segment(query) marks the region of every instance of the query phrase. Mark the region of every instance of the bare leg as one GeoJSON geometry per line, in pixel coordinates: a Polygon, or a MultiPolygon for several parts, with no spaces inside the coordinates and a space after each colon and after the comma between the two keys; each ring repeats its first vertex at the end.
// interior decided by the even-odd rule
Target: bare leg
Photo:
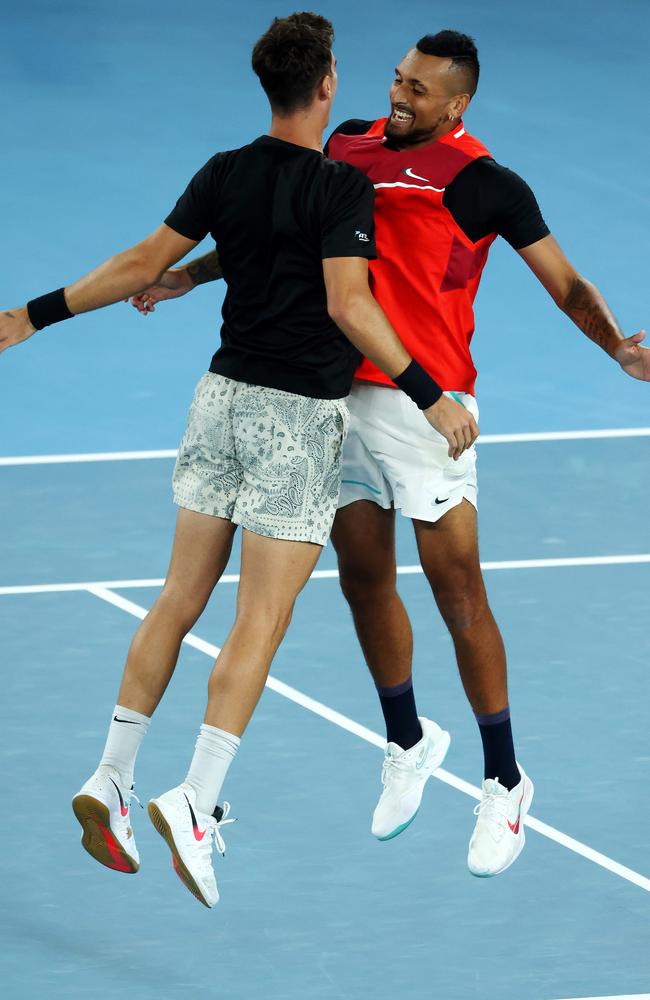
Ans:
{"type": "Polygon", "coordinates": [[[367,664],[378,687],[388,687],[399,685],[411,676],[413,643],[411,626],[405,609],[396,589],[396,563],[394,526],[395,512],[391,509],[385,510],[370,501],[357,501],[339,510],[335,518],[332,540],[338,559],[341,588],[350,606],[356,630],[367,664]]]}
{"type": "Polygon", "coordinates": [[[508,701],[506,659],[502,638],[488,603],[479,560],[476,510],[468,501],[464,501],[435,523],[413,521],[421,562],[441,614],[453,639],[460,674],[467,697],[474,711],[481,714],[497,713],[504,709],[508,701]]]}
{"type": "Polygon", "coordinates": [[[235,623],[217,659],[209,681],[205,723],[239,737],[244,732],[262,693],[273,658],[288,628],[296,598],[310,577],[322,550],[321,546],[311,543],[272,539],[243,530],[241,574],[235,623]]]}
{"type": "Polygon", "coordinates": [[[171,561],[163,590],[136,633],[130,648],[118,697],[118,704],[149,716],[153,713],[164,693],[175,668],[182,640],[199,618],[228,561],[236,528],[230,521],[180,508],[178,516],[171,561]]]}
{"type": "MultiPolygon", "coordinates": [[[[434,524],[415,520],[414,524],[421,562],[440,611],[454,642],[461,679],[474,712],[485,714],[501,711],[507,703],[506,659],[502,639],[488,603],[479,563],[476,510],[469,502],[465,501],[434,524]]],[[[332,538],[338,557],[342,589],[351,607],[357,633],[371,673],[379,686],[398,685],[411,675],[412,633],[404,606],[396,590],[396,566],[394,542],[394,512],[367,501],[359,501],[338,511],[332,538]]]]}

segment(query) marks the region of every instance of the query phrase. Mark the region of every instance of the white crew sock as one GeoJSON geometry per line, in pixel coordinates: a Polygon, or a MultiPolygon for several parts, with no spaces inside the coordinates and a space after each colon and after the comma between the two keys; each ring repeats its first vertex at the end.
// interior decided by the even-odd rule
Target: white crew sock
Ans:
{"type": "Polygon", "coordinates": [[[100,765],[115,768],[119,773],[125,788],[130,789],[133,784],[133,773],[136,756],[143,739],[147,732],[151,722],[151,718],[140,713],[116,704],[114,711],[100,765]]]}
{"type": "Polygon", "coordinates": [[[221,789],[229,767],[240,745],[240,739],[236,736],[213,726],[202,724],[199,732],[191,765],[185,780],[196,792],[196,808],[206,815],[213,815],[221,789]]]}

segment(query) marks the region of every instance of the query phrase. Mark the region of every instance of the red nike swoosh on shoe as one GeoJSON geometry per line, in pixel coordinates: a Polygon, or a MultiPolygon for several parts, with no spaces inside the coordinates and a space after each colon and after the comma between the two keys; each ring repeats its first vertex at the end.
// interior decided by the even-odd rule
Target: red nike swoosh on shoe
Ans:
{"type": "Polygon", "coordinates": [[[121,815],[125,818],[128,814],[128,807],[125,806],[123,798],[120,790],[118,786],[111,777],[110,780],[114,785],[118,793],[119,798],[120,802],[120,807],[121,815]]]}
{"type": "Polygon", "coordinates": [[[197,841],[201,842],[204,836],[205,836],[206,830],[200,831],[198,825],[195,815],[190,802],[186,795],[185,796],[186,800],[190,811],[194,836],[197,841]]]}
{"type": "Polygon", "coordinates": [[[521,807],[523,800],[524,795],[524,791],[522,791],[522,795],[519,804],[518,809],[518,813],[516,822],[513,826],[508,820],[508,826],[515,836],[519,833],[520,823],[520,819],[521,807]]]}

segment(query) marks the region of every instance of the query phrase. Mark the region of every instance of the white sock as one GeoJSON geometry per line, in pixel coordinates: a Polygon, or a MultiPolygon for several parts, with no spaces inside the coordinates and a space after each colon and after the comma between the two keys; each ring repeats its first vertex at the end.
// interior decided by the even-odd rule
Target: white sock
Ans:
{"type": "Polygon", "coordinates": [[[221,789],[229,767],[240,745],[240,739],[236,736],[213,726],[202,724],[199,732],[191,765],[185,780],[196,792],[196,808],[206,815],[213,815],[221,789]]]}
{"type": "Polygon", "coordinates": [[[137,753],[151,722],[151,718],[140,713],[116,704],[114,711],[100,765],[115,768],[120,774],[124,787],[128,789],[132,788],[134,766],[137,753]]]}

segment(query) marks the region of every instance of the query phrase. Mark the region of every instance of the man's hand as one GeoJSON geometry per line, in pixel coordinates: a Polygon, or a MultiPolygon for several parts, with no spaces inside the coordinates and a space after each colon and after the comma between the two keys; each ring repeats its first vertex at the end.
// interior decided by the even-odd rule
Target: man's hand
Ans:
{"type": "Polygon", "coordinates": [[[158,302],[179,297],[192,290],[195,286],[186,268],[180,269],[168,269],[161,277],[158,283],[131,298],[131,304],[140,312],[145,315],[156,310],[155,306],[158,302]]]}
{"type": "Polygon", "coordinates": [[[627,374],[634,378],[644,381],[650,381],[650,349],[639,346],[646,336],[645,330],[621,341],[614,353],[613,357],[627,374]]]}
{"type": "Polygon", "coordinates": [[[34,334],[36,331],[29,319],[26,307],[22,307],[8,311],[0,312],[0,353],[8,348],[24,341],[34,334]]]}
{"type": "Polygon", "coordinates": [[[464,451],[470,448],[479,435],[479,429],[472,414],[463,406],[443,394],[435,404],[423,411],[424,415],[429,422],[441,435],[445,437],[449,445],[448,453],[451,458],[457,461],[464,451]]]}

